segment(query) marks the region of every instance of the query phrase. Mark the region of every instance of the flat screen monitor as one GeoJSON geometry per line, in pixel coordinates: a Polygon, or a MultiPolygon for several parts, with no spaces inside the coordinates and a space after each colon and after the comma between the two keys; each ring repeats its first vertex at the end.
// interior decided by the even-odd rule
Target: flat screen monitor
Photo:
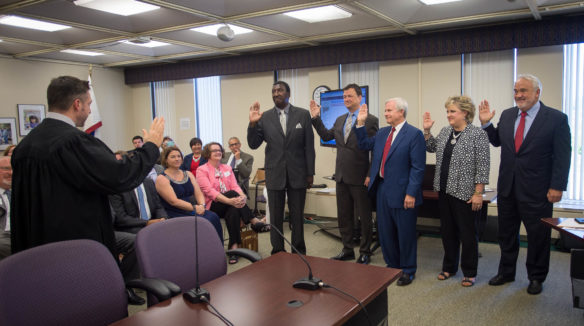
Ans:
{"type": "MultiPolygon", "coordinates": [[[[321,93],[320,102],[321,110],[320,115],[324,125],[327,129],[331,129],[338,117],[348,112],[348,111],[344,104],[343,97],[343,92],[342,88],[337,90],[332,90],[321,93]]],[[[361,104],[365,104],[369,105],[368,100],[368,86],[361,86],[362,96],[361,104]]],[[[336,147],[336,142],[334,139],[329,141],[324,141],[320,139],[321,146],[336,147]]]]}

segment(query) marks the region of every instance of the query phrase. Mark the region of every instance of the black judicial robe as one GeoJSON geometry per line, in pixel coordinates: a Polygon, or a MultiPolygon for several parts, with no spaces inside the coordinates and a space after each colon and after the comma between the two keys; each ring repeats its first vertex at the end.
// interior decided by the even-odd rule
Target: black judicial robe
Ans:
{"type": "Polygon", "coordinates": [[[108,195],[128,191],[138,186],[148,174],[159,156],[159,151],[155,144],[148,142],[131,157],[118,162],[112,151],[100,140],[62,121],[56,119],[46,118],[42,123],[31,131],[15,149],[12,157],[13,177],[11,204],[11,232],[13,253],[36,246],[52,242],[75,239],[92,239],[104,244],[112,253],[116,254],[114,232],[108,195]]]}

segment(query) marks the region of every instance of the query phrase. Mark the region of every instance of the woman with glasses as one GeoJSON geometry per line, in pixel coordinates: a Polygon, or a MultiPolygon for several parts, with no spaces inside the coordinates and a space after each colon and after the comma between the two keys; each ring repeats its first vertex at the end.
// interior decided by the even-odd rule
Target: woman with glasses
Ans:
{"type": "MultiPolygon", "coordinates": [[[[208,160],[206,164],[199,167],[197,171],[197,180],[204,194],[206,202],[206,208],[214,212],[220,217],[225,219],[226,225],[229,235],[229,240],[228,249],[237,249],[242,242],[241,237],[241,223],[246,224],[250,223],[253,230],[257,232],[266,232],[270,230],[270,227],[255,217],[252,212],[246,204],[247,198],[237,183],[236,179],[230,166],[225,164],[220,164],[224,151],[222,147],[219,143],[213,142],[205,145],[202,153],[203,157],[208,160]]],[[[237,262],[237,256],[229,256],[229,263],[233,264],[237,262]]]]}

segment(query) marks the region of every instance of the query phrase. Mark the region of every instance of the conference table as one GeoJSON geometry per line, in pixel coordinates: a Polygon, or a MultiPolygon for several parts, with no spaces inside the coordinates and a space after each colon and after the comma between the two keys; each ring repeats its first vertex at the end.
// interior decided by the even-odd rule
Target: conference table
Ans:
{"type": "Polygon", "coordinates": [[[565,228],[558,226],[567,218],[542,218],[541,221],[545,224],[557,230],[561,233],[581,241],[584,241],[584,229],[575,229],[565,228]]]}
{"type": "MultiPolygon", "coordinates": [[[[314,291],[292,288],[295,281],[308,275],[307,265],[297,255],[282,252],[204,284],[201,286],[210,292],[210,302],[224,316],[235,325],[281,325],[367,325],[367,320],[358,304],[350,298],[331,288],[324,288],[314,291]]],[[[402,270],[307,256],[314,275],[324,282],[352,295],[365,306],[373,325],[377,325],[387,320],[387,287],[402,275],[402,270]]],[[[118,326],[141,325],[225,325],[205,303],[192,304],[179,295],[151,307],[113,324],[118,326]]]]}

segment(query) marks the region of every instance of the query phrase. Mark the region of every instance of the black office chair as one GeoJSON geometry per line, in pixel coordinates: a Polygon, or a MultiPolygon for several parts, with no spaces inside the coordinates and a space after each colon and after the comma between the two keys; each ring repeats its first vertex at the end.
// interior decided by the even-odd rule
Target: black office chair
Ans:
{"type": "Polygon", "coordinates": [[[571,253],[571,270],[570,274],[572,281],[573,302],[573,306],[576,308],[584,309],[584,249],[573,249],[571,253]]]}

